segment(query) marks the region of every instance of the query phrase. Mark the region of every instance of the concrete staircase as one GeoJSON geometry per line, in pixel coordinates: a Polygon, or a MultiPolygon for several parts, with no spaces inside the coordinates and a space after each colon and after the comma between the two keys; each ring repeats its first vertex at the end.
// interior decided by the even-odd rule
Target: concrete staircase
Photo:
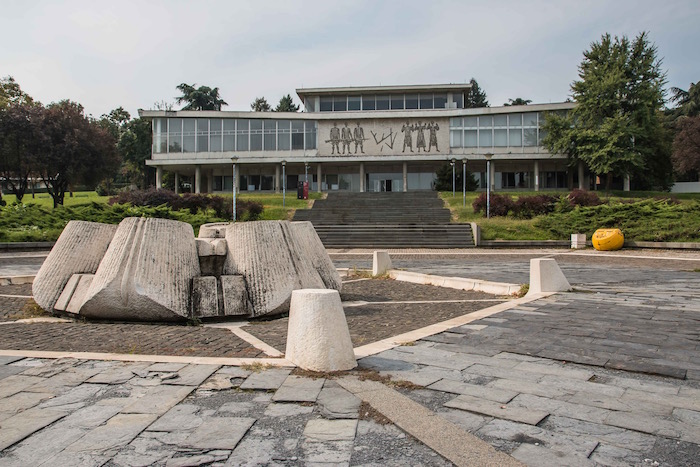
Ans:
{"type": "Polygon", "coordinates": [[[450,212],[435,192],[408,192],[367,193],[331,192],[325,200],[316,200],[311,210],[297,210],[293,220],[311,221],[326,248],[462,248],[473,247],[473,235],[469,224],[450,224],[450,212]]]}

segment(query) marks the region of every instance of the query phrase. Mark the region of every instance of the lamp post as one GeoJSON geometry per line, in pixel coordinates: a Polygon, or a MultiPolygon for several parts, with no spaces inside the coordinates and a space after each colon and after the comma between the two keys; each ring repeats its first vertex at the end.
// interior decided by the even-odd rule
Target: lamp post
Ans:
{"type": "Polygon", "coordinates": [[[281,161],[282,167],[282,178],[283,198],[283,208],[287,207],[286,206],[286,162],[287,161],[283,160],[281,161]]]}
{"type": "Polygon", "coordinates": [[[236,199],[237,185],[236,181],[237,175],[236,170],[236,166],[238,159],[238,155],[231,158],[233,166],[233,174],[232,172],[233,178],[232,182],[233,188],[233,221],[235,224],[236,218],[236,199]]]}
{"type": "Polygon", "coordinates": [[[450,163],[450,164],[452,168],[452,181],[453,195],[453,199],[455,196],[455,164],[456,160],[453,158],[450,163]]]}
{"type": "Polygon", "coordinates": [[[483,156],[486,158],[487,162],[487,219],[491,218],[490,217],[490,196],[491,186],[490,165],[490,161],[494,154],[488,153],[483,156]]]}
{"type": "Polygon", "coordinates": [[[466,207],[466,166],[467,160],[468,159],[464,158],[462,159],[463,165],[463,207],[466,207]]]}
{"type": "Polygon", "coordinates": [[[309,164],[306,162],[304,162],[305,168],[305,182],[308,182],[308,174],[309,164]]]}

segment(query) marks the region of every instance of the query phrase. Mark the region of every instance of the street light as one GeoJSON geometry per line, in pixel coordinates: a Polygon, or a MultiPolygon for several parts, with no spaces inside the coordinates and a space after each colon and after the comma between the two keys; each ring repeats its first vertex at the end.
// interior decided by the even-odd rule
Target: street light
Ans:
{"type": "Polygon", "coordinates": [[[232,172],[233,178],[232,182],[233,188],[233,221],[235,224],[236,218],[236,190],[237,192],[236,185],[236,174],[237,176],[236,169],[236,165],[238,160],[238,156],[235,156],[231,158],[233,166],[233,174],[232,172]]]}
{"type": "Polygon", "coordinates": [[[455,196],[455,164],[456,160],[453,158],[450,163],[450,164],[452,168],[452,177],[453,199],[455,196]]]}
{"type": "Polygon", "coordinates": [[[467,160],[468,159],[464,158],[462,159],[463,165],[463,207],[466,207],[466,166],[467,160]]]}
{"type": "Polygon", "coordinates": [[[487,162],[487,219],[491,218],[490,217],[490,196],[491,186],[490,165],[490,161],[494,154],[488,153],[483,156],[486,158],[487,162]]]}
{"type": "Polygon", "coordinates": [[[282,173],[283,199],[283,208],[285,208],[286,198],[286,162],[287,161],[283,160],[281,161],[282,167],[282,173]]]}

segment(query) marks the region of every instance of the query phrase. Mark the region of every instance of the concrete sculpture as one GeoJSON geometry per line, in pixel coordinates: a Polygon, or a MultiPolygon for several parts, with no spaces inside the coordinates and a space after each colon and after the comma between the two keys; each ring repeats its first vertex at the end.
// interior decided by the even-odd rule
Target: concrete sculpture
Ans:
{"type": "Polygon", "coordinates": [[[163,219],[127,218],[117,226],[88,222],[70,221],[34,280],[33,289],[36,302],[47,311],[61,311],[90,318],[119,320],[174,321],[192,318],[219,318],[229,316],[260,316],[288,311],[292,291],[305,288],[340,290],[341,280],[312,225],[307,222],[269,221],[229,224],[210,224],[201,226],[198,239],[189,224],[163,219]]]}

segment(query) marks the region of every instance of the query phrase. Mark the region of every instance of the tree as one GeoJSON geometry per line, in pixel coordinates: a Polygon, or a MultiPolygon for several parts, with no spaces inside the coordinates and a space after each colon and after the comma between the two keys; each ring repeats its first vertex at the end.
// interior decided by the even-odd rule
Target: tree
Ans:
{"type": "Polygon", "coordinates": [[[139,118],[128,121],[125,123],[122,134],[117,144],[117,149],[123,161],[120,171],[122,175],[128,178],[130,182],[142,188],[147,188],[149,178],[148,175],[148,168],[144,162],[151,157],[152,130],[150,121],[139,118]]]}
{"type": "Polygon", "coordinates": [[[23,91],[21,89],[19,85],[12,76],[8,76],[0,79],[0,109],[5,108],[11,104],[24,105],[32,105],[34,102],[32,98],[23,91]]]}
{"type": "MultiPolygon", "coordinates": [[[[436,170],[435,191],[451,191],[453,186],[452,181],[452,167],[450,163],[447,163],[436,170]]],[[[462,192],[462,182],[463,168],[460,161],[457,161],[455,167],[455,191],[462,192]]],[[[478,187],[478,183],[470,172],[467,170],[466,185],[466,191],[475,191],[478,187]]]]}
{"type": "Polygon", "coordinates": [[[255,98],[255,100],[251,103],[251,107],[252,111],[257,112],[268,112],[272,110],[271,106],[270,105],[264,97],[258,97],[260,98],[255,98]]]}
{"type": "Polygon", "coordinates": [[[182,92],[182,96],[175,98],[178,105],[184,102],[188,103],[180,110],[213,110],[220,111],[222,106],[228,105],[219,95],[219,87],[211,88],[207,86],[202,86],[195,88],[196,84],[190,85],[183,83],[175,88],[182,92]]]}
{"type": "Polygon", "coordinates": [[[44,111],[41,126],[45,139],[36,162],[35,168],[53,199],[55,207],[63,204],[65,193],[72,184],[82,183],[93,185],[114,172],[120,164],[114,139],[110,133],[96,122],[89,119],[84,115],[83,107],[77,103],[65,100],[48,106],[44,111]]]}
{"type": "Polygon", "coordinates": [[[40,126],[43,110],[43,106],[12,101],[6,108],[0,110],[0,174],[15,195],[18,202],[21,202],[23,197],[27,190],[33,167],[42,148],[42,142],[44,138],[40,126]]]}
{"type": "Polygon", "coordinates": [[[563,153],[568,155],[572,164],[580,159],[596,174],[608,174],[606,188],[610,188],[613,174],[633,175],[640,187],[655,187],[665,189],[670,185],[670,138],[667,130],[663,125],[664,86],[666,81],[665,73],[661,69],[661,60],[657,58],[657,47],[649,42],[647,33],[642,32],[631,42],[626,36],[613,38],[608,34],[603,35],[600,42],[592,42],[590,50],[584,52],[584,58],[579,67],[580,80],[572,82],[571,91],[577,106],[564,116],[549,112],[542,128],[546,133],[543,143],[551,153],[563,153]]]}
{"type": "Polygon", "coordinates": [[[511,99],[509,97],[508,103],[505,103],[502,105],[506,106],[527,105],[529,104],[533,101],[528,99],[524,99],[517,97],[519,98],[511,99]]]}
{"type": "Polygon", "coordinates": [[[299,112],[299,105],[295,105],[292,98],[289,93],[281,98],[279,103],[275,109],[276,112],[299,112]]]}
{"type": "Polygon", "coordinates": [[[672,95],[671,100],[676,103],[676,107],[673,112],[676,117],[681,116],[687,116],[691,117],[700,115],[700,82],[696,83],[691,83],[687,91],[676,87],[671,88],[672,95]]]}
{"type": "Polygon", "coordinates": [[[672,158],[674,169],[681,174],[696,174],[700,173],[700,116],[695,116],[689,117],[681,117],[677,123],[679,131],[673,142],[673,149],[672,158]]]}
{"type": "Polygon", "coordinates": [[[470,80],[471,89],[465,94],[465,108],[472,108],[489,107],[486,94],[479,86],[477,82],[473,77],[470,80]]]}

